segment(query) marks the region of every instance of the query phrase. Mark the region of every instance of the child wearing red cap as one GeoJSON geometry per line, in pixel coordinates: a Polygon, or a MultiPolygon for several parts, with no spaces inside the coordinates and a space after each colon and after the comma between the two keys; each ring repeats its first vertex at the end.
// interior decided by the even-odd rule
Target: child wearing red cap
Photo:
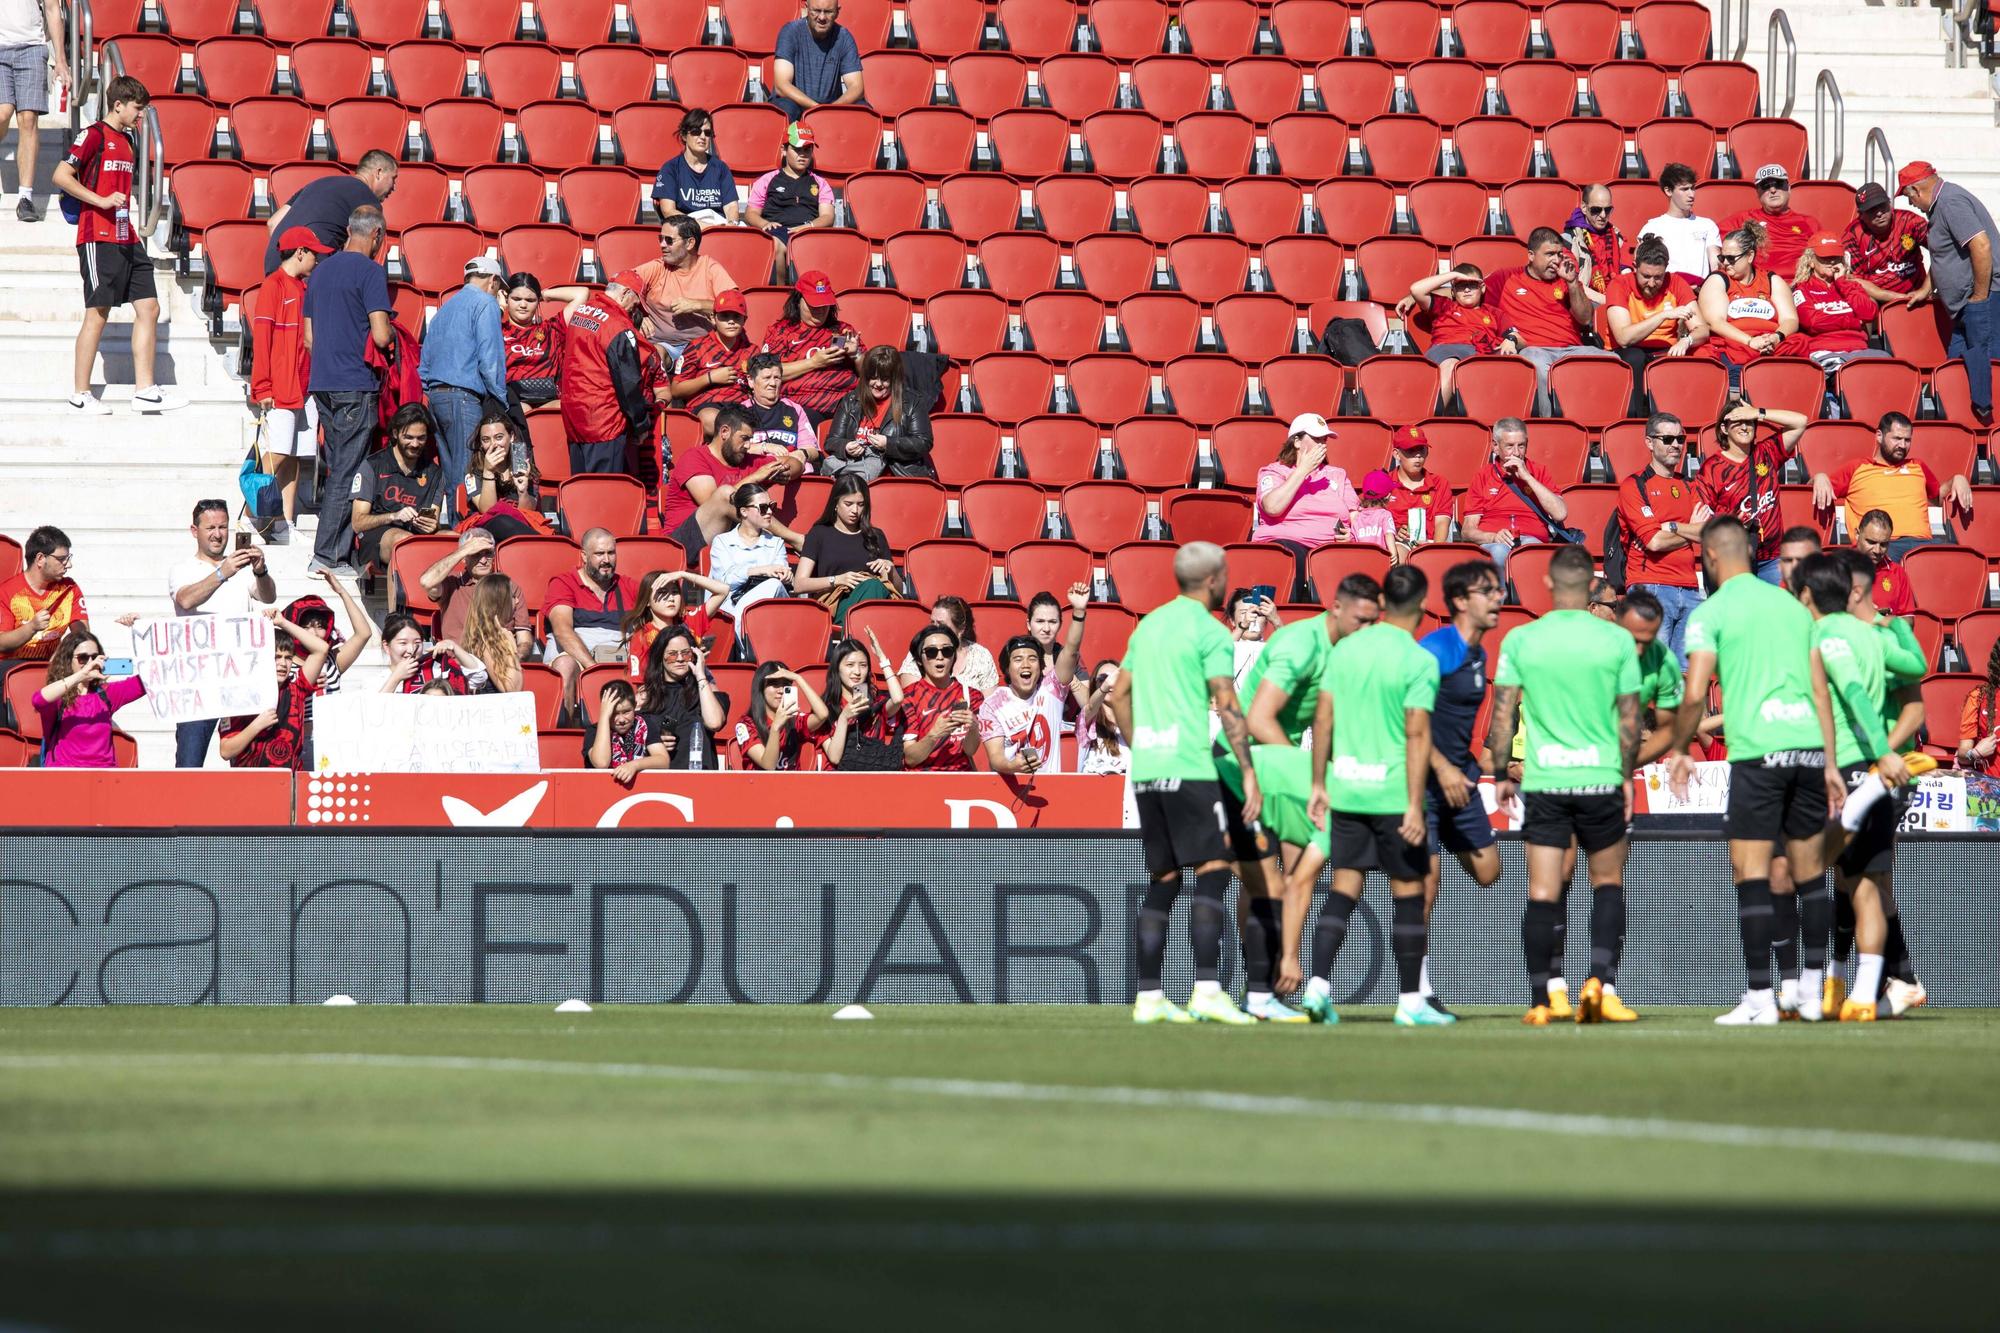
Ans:
{"type": "Polygon", "coordinates": [[[686,346],[674,368],[671,389],[674,400],[700,418],[704,435],[712,434],[713,416],[721,407],[741,399],[746,364],[758,345],[746,334],[747,304],[740,290],[731,289],[717,295],[712,314],[713,330],[686,346]]]}
{"type": "Polygon", "coordinates": [[[306,282],[321,257],[334,251],[307,226],[287,227],[278,238],[281,264],[265,281],[259,293],[252,322],[251,402],[262,420],[263,431],[261,468],[274,477],[281,496],[281,517],[272,524],[266,539],[276,545],[288,544],[295,516],[299,460],[316,457],[317,415],[306,389],[310,379],[310,352],[305,343],[303,313],[306,282]]]}

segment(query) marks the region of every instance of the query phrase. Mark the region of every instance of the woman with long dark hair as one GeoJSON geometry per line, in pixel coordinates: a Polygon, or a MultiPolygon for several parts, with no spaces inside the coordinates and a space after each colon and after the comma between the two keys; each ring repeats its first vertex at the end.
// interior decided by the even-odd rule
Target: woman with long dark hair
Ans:
{"type": "Polygon", "coordinates": [[[705,667],[706,649],[685,625],[663,630],[653,644],[646,666],[646,712],[651,740],[670,745],[673,769],[717,769],[721,767],[714,736],[726,724],[729,702],[726,695],[717,690],[705,667]]]}
{"type": "Polygon", "coordinates": [[[852,472],[838,475],[820,518],[807,533],[792,587],[798,594],[817,598],[833,615],[836,627],[844,629],[847,613],[856,605],[867,601],[895,597],[896,573],[886,537],[872,522],[872,505],[867,481],[852,472]]]}
{"type": "Polygon", "coordinates": [[[34,695],[34,705],[42,723],[44,768],[115,768],[113,714],[146,694],[144,684],[136,674],[107,680],[104,670],[105,655],[101,644],[85,624],[72,625],[48,660],[44,686],[34,695]]]}
{"type": "Polygon", "coordinates": [[[893,347],[881,345],[871,348],[862,359],[859,384],[841,400],[834,412],[820,469],[830,476],[858,475],[871,482],[882,475],[936,477],[930,459],[933,440],[929,412],[906,391],[903,355],[893,347]]]}
{"type": "Polygon", "coordinates": [[[813,269],[801,275],[787,299],[782,316],[767,327],[762,343],[762,351],[777,355],[783,363],[787,397],[804,406],[815,424],[826,420],[857,383],[860,360],[860,338],[852,327],[840,320],[834,288],[826,274],[813,269]]]}
{"type": "Polygon", "coordinates": [[[669,628],[683,624],[699,639],[709,635],[712,615],[728,591],[726,585],[691,570],[653,570],[641,577],[634,605],[621,627],[627,651],[632,683],[643,684],[646,661],[656,637],[669,628]],[[707,594],[707,600],[697,598],[690,602],[685,587],[690,584],[707,594]]]}
{"type": "Polygon", "coordinates": [[[781,771],[817,771],[827,766],[821,758],[821,744],[828,718],[828,705],[809,683],[779,660],[760,662],[751,679],[748,717],[737,725],[734,737],[744,770],[781,771]]]}
{"type": "Polygon", "coordinates": [[[852,638],[842,639],[830,653],[823,697],[830,709],[837,707],[821,747],[829,766],[846,771],[899,771],[904,767],[899,727],[906,700],[901,685],[872,628],[867,631],[867,646],[852,638]],[[870,664],[879,666],[886,688],[876,688],[870,664]]]}
{"type": "Polygon", "coordinates": [[[1996,641],[1985,664],[1985,680],[1969,692],[1962,707],[1956,761],[1960,768],[1991,776],[2000,776],[2000,641],[1996,641]]]}

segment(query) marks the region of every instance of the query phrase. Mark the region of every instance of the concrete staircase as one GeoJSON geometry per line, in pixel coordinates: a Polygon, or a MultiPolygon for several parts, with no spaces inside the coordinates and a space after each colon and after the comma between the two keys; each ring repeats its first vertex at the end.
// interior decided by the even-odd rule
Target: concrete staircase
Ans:
{"type": "MultiPolygon", "coordinates": [[[[2000,200],[2000,133],[1990,72],[1971,62],[1964,68],[1950,68],[1948,30],[1940,8],[1881,4],[1875,0],[1750,0],[1748,44],[1740,58],[1766,72],[1767,31],[1772,10],[1784,10],[1798,47],[1797,86],[1793,116],[1811,128],[1814,108],[1814,83],[1820,70],[1832,70],[1846,103],[1846,140],[1841,179],[1857,184],[1863,180],[1864,142],[1869,128],[1881,127],[1897,167],[1921,158],[1992,204],[2000,200]]],[[[1720,23],[1719,0],[1707,0],[1720,23]]],[[[1727,43],[1718,41],[1718,54],[1728,57],[1727,43]]],[[[1758,164],[1743,163],[1746,174],[1758,164]]],[[[1782,107],[1782,89],[1774,104],[1782,107]]],[[[1815,158],[1824,156],[1816,143],[1815,158]]]]}
{"type": "MultiPolygon", "coordinates": [[[[128,654],[131,634],[113,621],[127,611],[146,616],[171,614],[166,571],[193,551],[189,517],[196,500],[217,496],[240,508],[239,467],[255,431],[243,381],[234,375],[232,354],[210,341],[194,286],[181,286],[164,260],[158,270],[162,310],[155,377],[190,399],[189,407],[159,416],[132,413],[131,310],[114,312],[93,377],[112,416],[78,417],[68,409],[74,339],[81,321],[81,286],[72,231],[51,204],[42,223],[20,223],[10,207],[0,211],[0,530],[20,541],[38,524],[52,523],[69,534],[75,555],[73,571],[111,656],[128,654]]],[[[329,592],[322,581],[305,576],[312,534],[303,532],[290,545],[267,550],[282,605],[298,595],[329,592]]],[[[118,723],[138,738],[142,767],[165,768],[173,765],[173,732],[140,703],[121,712],[118,723]]],[[[67,145],[63,132],[42,133],[37,202],[49,202],[48,175],[67,145]]],[[[349,676],[353,688],[373,688],[381,657],[371,653],[363,660],[378,667],[349,676]]],[[[15,185],[12,149],[0,166],[0,184],[15,185]]]]}

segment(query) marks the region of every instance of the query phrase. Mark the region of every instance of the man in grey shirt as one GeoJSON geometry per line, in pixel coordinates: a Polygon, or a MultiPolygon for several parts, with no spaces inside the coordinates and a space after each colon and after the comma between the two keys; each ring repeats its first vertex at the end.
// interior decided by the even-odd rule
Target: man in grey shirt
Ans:
{"type": "Polygon", "coordinates": [[[787,22],[780,30],[775,43],[773,103],[796,122],[805,111],[822,104],[853,104],[863,101],[863,75],[858,45],[849,30],[838,24],[839,0],[807,0],[804,17],[787,22]]]}
{"type": "Polygon", "coordinates": [[[1996,251],[2000,242],[1990,211],[1963,187],[1943,180],[1931,163],[1919,161],[1906,165],[1898,174],[1898,190],[1929,217],[1928,245],[1935,294],[1954,318],[1948,356],[1963,358],[1974,415],[1982,427],[1993,425],[1992,368],[1994,306],[1989,300],[1996,251]]]}
{"type": "Polygon", "coordinates": [[[18,171],[15,216],[23,222],[39,221],[42,213],[33,200],[39,145],[39,118],[49,110],[50,65],[53,60],[54,82],[67,87],[71,78],[62,43],[64,31],[60,0],[0,0],[0,142],[11,125],[18,128],[16,155],[18,171]]]}

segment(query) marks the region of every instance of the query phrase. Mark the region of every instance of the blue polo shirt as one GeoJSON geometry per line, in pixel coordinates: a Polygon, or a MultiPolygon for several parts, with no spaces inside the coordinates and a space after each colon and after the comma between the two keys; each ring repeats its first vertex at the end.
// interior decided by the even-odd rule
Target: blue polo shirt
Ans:
{"type": "Polygon", "coordinates": [[[313,343],[310,392],[376,392],[380,388],[377,373],[365,363],[365,349],[370,340],[369,315],[373,311],[392,312],[384,267],[356,251],[344,250],[320,260],[307,284],[303,313],[312,323],[313,343]]]}
{"type": "Polygon", "coordinates": [[[842,79],[846,74],[863,72],[857,42],[844,26],[836,24],[825,45],[814,38],[807,20],[802,17],[790,21],[781,28],[775,44],[775,58],[791,62],[794,70],[793,86],[817,102],[830,102],[839,97],[842,79]]]}

